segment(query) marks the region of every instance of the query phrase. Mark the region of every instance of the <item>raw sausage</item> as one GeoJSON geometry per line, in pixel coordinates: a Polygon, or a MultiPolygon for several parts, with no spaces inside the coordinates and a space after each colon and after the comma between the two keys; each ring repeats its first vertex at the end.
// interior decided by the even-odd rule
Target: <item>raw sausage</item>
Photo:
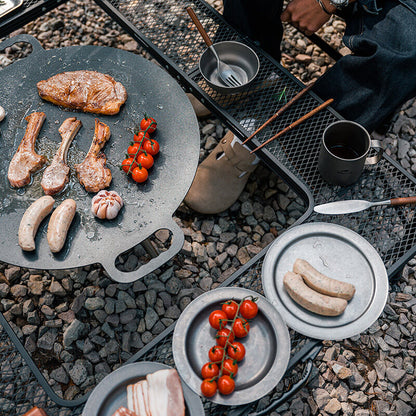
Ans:
{"type": "Polygon", "coordinates": [[[37,407],[33,407],[33,408],[23,415],[24,416],[47,416],[47,415],[43,409],[37,407]]]}
{"type": "Polygon", "coordinates": [[[301,275],[308,286],[317,291],[323,294],[349,300],[354,296],[355,290],[355,286],[349,283],[336,280],[328,277],[319,272],[315,269],[306,261],[302,259],[297,259],[294,264],[293,268],[293,272],[301,275]]]}
{"type": "Polygon", "coordinates": [[[48,227],[47,237],[49,246],[52,252],[55,253],[59,252],[62,248],[65,242],[67,235],[68,230],[76,212],[76,202],[72,199],[66,199],[57,207],[51,216],[48,227]]]}
{"type": "Polygon", "coordinates": [[[317,314],[327,316],[337,316],[343,313],[347,305],[347,301],[344,299],[323,295],[313,290],[305,284],[301,276],[292,272],[287,272],[284,277],[283,282],[286,289],[291,298],[297,303],[306,309],[317,314]]]}
{"type": "Polygon", "coordinates": [[[55,201],[50,195],[41,197],[31,204],[24,214],[20,223],[18,234],[18,241],[21,248],[26,251],[32,251],[36,249],[34,239],[41,221],[51,212],[55,201]]]}

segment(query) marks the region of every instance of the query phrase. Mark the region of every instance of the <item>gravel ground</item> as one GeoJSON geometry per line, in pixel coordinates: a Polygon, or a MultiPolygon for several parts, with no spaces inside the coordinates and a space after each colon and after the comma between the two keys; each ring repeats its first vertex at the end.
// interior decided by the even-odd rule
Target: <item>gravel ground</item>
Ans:
{"type": "MultiPolygon", "coordinates": [[[[99,266],[93,265],[79,269],[55,271],[30,270],[0,263],[0,308],[55,390],[65,399],[72,399],[90,390],[107,374],[116,368],[176,320],[184,308],[200,294],[217,286],[299,218],[305,209],[303,201],[281,180],[263,166],[258,166],[239,199],[229,210],[214,216],[198,215],[182,205],[175,214],[175,219],[184,231],[186,240],[182,252],[160,270],[133,284],[114,284],[99,266]]],[[[402,416],[411,415],[416,406],[415,375],[416,317],[416,259],[412,259],[390,293],[387,306],[377,322],[363,334],[337,343],[328,341],[315,361],[315,376],[308,386],[271,415],[310,415],[402,416]]],[[[64,46],[89,44],[117,47],[137,53],[137,43],[91,1],[75,0],[69,2],[16,32],[34,35],[46,49],[64,46]]],[[[287,27],[283,48],[282,63],[303,81],[308,82],[320,76],[333,62],[293,28],[287,27]]],[[[416,173],[416,102],[410,100],[393,119],[384,138],[388,153],[412,173],[416,173]]],[[[201,161],[226,133],[225,127],[216,117],[200,121],[201,137],[201,161]]],[[[344,53],[349,52],[341,43],[341,35],[345,25],[338,19],[334,19],[320,31],[320,35],[344,53]]],[[[134,270],[147,254],[141,245],[118,258],[123,270],[134,270]]],[[[5,66],[28,53],[24,46],[15,45],[0,55],[0,65],[5,66]]],[[[170,242],[168,232],[161,230],[151,242],[161,250],[170,242]]],[[[7,386],[0,386],[0,412],[8,410],[7,386]]],[[[222,3],[215,1],[214,5],[220,9],[222,3]]]]}

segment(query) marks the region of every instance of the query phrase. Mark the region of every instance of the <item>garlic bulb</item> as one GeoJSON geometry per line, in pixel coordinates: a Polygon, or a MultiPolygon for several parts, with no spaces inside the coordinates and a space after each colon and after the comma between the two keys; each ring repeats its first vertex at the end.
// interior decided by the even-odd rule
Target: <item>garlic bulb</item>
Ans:
{"type": "Polygon", "coordinates": [[[114,219],[118,214],[120,210],[123,206],[123,201],[116,191],[110,191],[102,190],[93,197],[91,210],[94,215],[95,216],[101,219],[114,219]]]}

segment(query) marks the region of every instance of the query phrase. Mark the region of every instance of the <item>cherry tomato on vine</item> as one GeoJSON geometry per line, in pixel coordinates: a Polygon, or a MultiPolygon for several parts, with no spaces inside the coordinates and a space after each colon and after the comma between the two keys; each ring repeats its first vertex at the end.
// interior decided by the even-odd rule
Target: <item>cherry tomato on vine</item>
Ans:
{"type": "Polygon", "coordinates": [[[244,300],[241,305],[240,308],[240,314],[246,319],[252,319],[257,315],[258,311],[258,305],[252,300],[244,300]]]}
{"type": "Polygon", "coordinates": [[[157,124],[154,118],[146,116],[141,120],[140,125],[140,129],[144,131],[148,128],[147,132],[149,133],[153,133],[156,129],[157,124]]]}
{"type": "Polygon", "coordinates": [[[231,394],[234,391],[235,387],[235,383],[233,379],[228,375],[223,375],[225,376],[221,376],[218,380],[218,388],[219,392],[225,395],[231,394]]]}
{"type": "Polygon", "coordinates": [[[211,326],[215,329],[220,329],[226,326],[227,322],[227,317],[226,313],[221,310],[216,310],[212,312],[211,313],[209,317],[209,322],[211,326]]]}
{"type": "Polygon", "coordinates": [[[233,300],[229,300],[222,304],[222,311],[224,311],[229,319],[234,319],[238,309],[238,303],[233,300]]]}
{"type": "Polygon", "coordinates": [[[134,144],[128,147],[127,152],[129,157],[135,158],[137,152],[137,157],[143,151],[139,150],[140,148],[140,147],[139,143],[134,143],[134,144]]]}
{"type": "Polygon", "coordinates": [[[234,334],[227,328],[223,328],[218,331],[216,335],[217,345],[224,347],[226,343],[227,339],[228,335],[229,336],[228,340],[230,344],[231,343],[234,341],[234,334]]]}
{"type": "Polygon", "coordinates": [[[136,182],[141,183],[146,181],[148,177],[148,172],[146,168],[140,166],[135,168],[132,171],[132,179],[136,182]]]}
{"type": "Polygon", "coordinates": [[[145,140],[142,145],[143,150],[152,155],[153,156],[154,156],[159,152],[160,148],[159,143],[155,140],[151,139],[149,140],[145,140]]]}
{"type": "Polygon", "coordinates": [[[223,365],[223,374],[226,375],[231,375],[231,373],[234,378],[238,372],[238,368],[237,361],[232,359],[225,359],[223,365]]]}
{"type": "Polygon", "coordinates": [[[149,169],[153,166],[154,162],[153,156],[147,153],[148,154],[142,153],[140,153],[136,159],[138,163],[142,165],[143,168],[149,169]]]}
{"type": "Polygon", "coordinates": [[[250,326],[247,320],[243,318],[237,318],[234,323],[232,328],[234,333],[235,337],[240,338],[242,338],[248,335],[250,328],[250,326]]]}
{"type": "Polygon", "coordinates": [[[219,374],[219,368],[217,364],[211,362],[207,362],[209,363],[204,364],[201,370],[201,374],[203,379],[211,379],[219,374]]]}
{"type": "Polygon", "coordinates": [[[238,362],[242,360],[244,358],[245,354],[245,349],[244,345],[239,342],[234,342],[228,347],[227,351],[228,355],[231,359],[235,359],[238,362]]]}
{"type": "Polygon", "coordinates": [[[148,132],[144,133],[144,131],[139,131],[138,133],[134,135],[134,142],[139,142],[143,139],[143,135],[146,139],[150,139],[148,132]]]}
{"type": "Polygon", "coordinates": [[[210,362],[218,362],[222,360],[224,355],[224,348],[216,345],[210,349],[208,354],[210,362]]]}
{"type": "Polygon", "coordinates": [[[217,389],[217,384],[215,380],[207,379],[201,383],[201,391],[203,395],[207,397],[211,397],[216,393],[217,389]]]}
{"type": "Polygon", "coordinates": [[[134,165],[131,169],[130,172],[136,167],[138,167],[138,164],[134,161],[135,160],[131,157],[124,160],[123,161],[121,167],[124,172],[128,173],[129,170],[132,164],[134,163],[134,165]]]}

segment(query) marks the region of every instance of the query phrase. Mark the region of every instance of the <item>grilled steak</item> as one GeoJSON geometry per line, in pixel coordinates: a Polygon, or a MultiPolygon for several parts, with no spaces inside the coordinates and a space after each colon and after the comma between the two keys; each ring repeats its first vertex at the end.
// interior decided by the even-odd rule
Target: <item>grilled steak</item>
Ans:
{"type": "Polygon", "coordinates": [[[46,162],[46,157],[40,155],[35,152],[35,142],[38,136],[46,116],[44,112],[34,112],[25,118],[28,123],[25,134],[18,148],[9,165],[8,174],[9,183],[14,187],[22,187],[30,183],[31,178],[31,174],[39,170],[46,162]]]}
{"type": "Polygon", "coordinates": [[[66,162],[67,153],[71,143],[82,125],[82,123],[74,117],[65,120],[62,124],[59,129],[62,139],[60,147],[54,157],[50,166],[48,166],[44,172],[41,183],[42,188],[47,195],[54,195],[62,190],[69,179],[69,175],[70,169],[66,162]]]}
{"type": "Polygon", "coordinates": [[[106,157],[104,153],[100,151],[108,140],[111,134],[108,126],[97,119],[95,119],[95,131],[91,146],[84,161],[80,164],[75,165],[75,169],[80,183],[85,187],[86,191],[91,192],[96,192],[109,186],[112,179],[111,169],[105,167],[106,161],[106,157]]]}
{"type": "Polygon", "coordinates": [[[122,84],[114,80],[111,76],[94,71],[80,70],[82,71],[65,72],[55,75],[48,79],[38,82],[37,86],[40,97],[57,105],[86,112],[109,115],[117,114],[127,98],[127,94],[126,90],[122,84]]]}

